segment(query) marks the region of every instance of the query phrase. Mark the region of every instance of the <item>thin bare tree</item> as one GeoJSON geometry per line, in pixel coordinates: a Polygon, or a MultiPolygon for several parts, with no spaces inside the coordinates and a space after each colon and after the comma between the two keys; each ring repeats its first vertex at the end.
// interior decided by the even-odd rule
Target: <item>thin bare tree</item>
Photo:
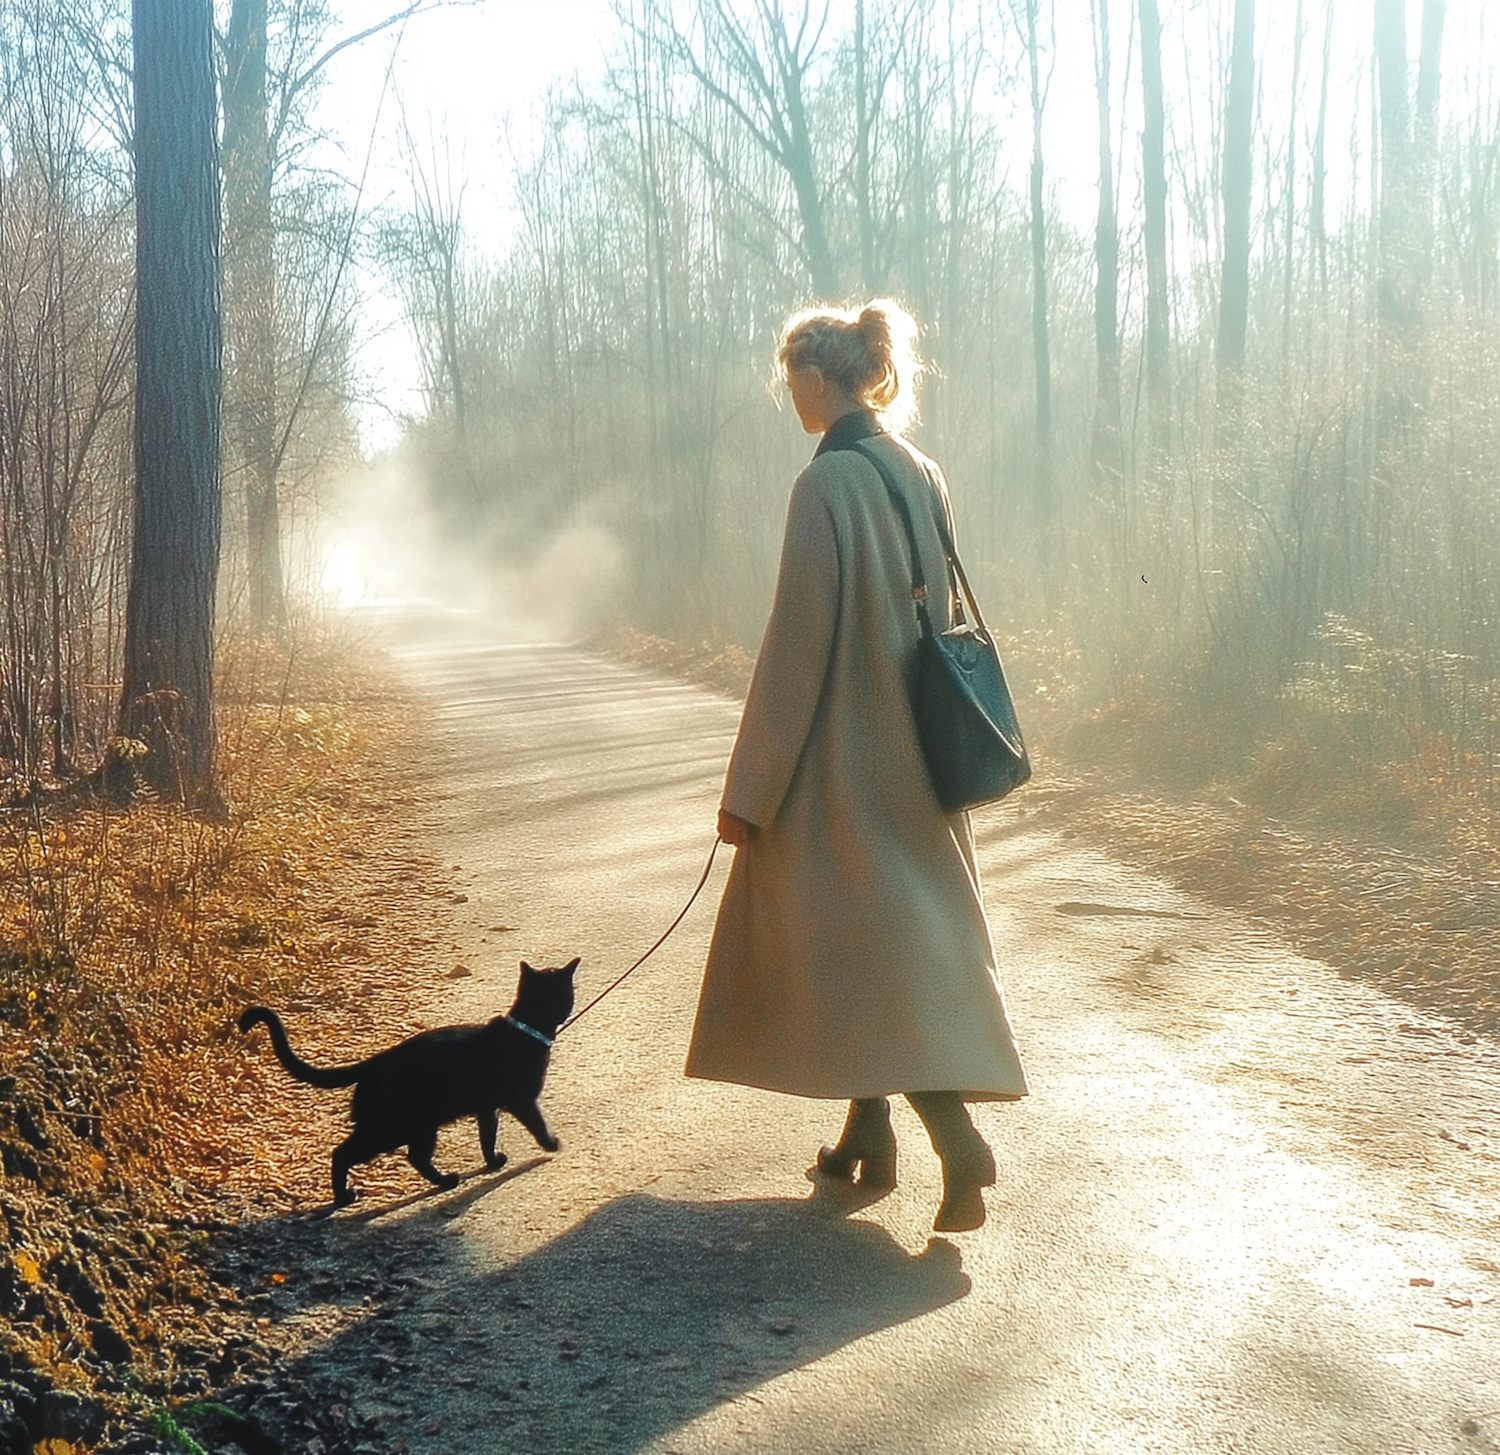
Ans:
{"type": "Polygon", "coordinates": [[[1139,24],[1141,51],[1144,124],[1142,133],[1144,240],[1147,281],[1145,349],[1148,424],[1147,429],[1149,460],[1153,471],[1161,468],[1170,453],[1172,438],[1170,355],[1171,340],[1170,279],[1167,246],[1167,190],[1165,160],[1165,105],[1161,59],[1161,25],[1157,0],[1139,0],[1139,24]]]}
{"type": "Polygon", "coordinates": [[[1098,198],[1094,242],[1095,271],[1094,316],[1096,394],[1089,457],[1093,477],[1119,483],[1124,469],[1119,324],[1119,231],[1116,207],[1111,112],[1111,43],[1108,0],[1091,0],[1098,121],[1098,198]]]}
{"type": "Polygon", "coordinates": [[[1242,426],[1245,355],[1249,311],[1255,79],[1254,46],[1255,0],[1235,0],[1233,38],[1223,124],[1224,132],[1222,180],[1223,242],[1217,337],[1217,419],[1219,443],[1232,447],[1238,444],[1242,426]]]}
{"type": "Polygon", "coordinates": [[[1033,476],[1033,508],[1045,537],[1053,512],[1052,489],[1053,421],[1051,346],[1048,310],[1047,224],[1043,140],[1043,126],[1049,78],[1043,80],[1040,25],[1041,0],[1012,0],[1012,17],[1019,30],[1026,55],[1031,121],[1031,156],[1029,180],[1031,281],[1032,293],[1031,329],[1035,395],[1035,422],[1033,476]]]}
{"type": "Polygon", "coordinates": [[[682,65],[701,87],[735,117],[760,149],[786,173],[796,196],[805,264],[814,292],[830,300],[839,293],[839,275],[829,238],[824,194],[814,143],[808,91],[828,19],[827,0],[819,12],[813,1],[754,0],[747,17],[727,0],[697,0],[691,28],[679,28],[658,4],[656,12],[682,65]]]}

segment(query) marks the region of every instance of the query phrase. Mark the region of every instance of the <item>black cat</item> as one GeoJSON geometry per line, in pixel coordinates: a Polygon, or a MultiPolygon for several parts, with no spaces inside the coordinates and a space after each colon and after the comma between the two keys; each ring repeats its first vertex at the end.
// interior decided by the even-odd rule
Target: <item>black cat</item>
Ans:
{"type": "Polygon", "coordinates": [[[332,1154],[334,1206],[348,1206],[357,1196],[347,1185],[350,1168],[405,1145],[412,1166],[442,1190],[459,1183],[458,1175],[440,1173],[432,1163],[439,1127],[464,1117],[476,1117],[485,1164],[492,1170],[503,1166],[507,1158],[496,1150],[499,1110],[511,1113],[546,1151],[557,1152],[559,1144],[549,1131],[537,1103],[546,1074],[553,1037],[573,1008],[576,958],[563,968],[537,970],[522,962],[517,996],[511,1011],[484,1024],[453,1026],[420,1033],[353,1066],[324,1069],[303,1062],[292,1050],[280,1018],[267,1007],[245,1009],[238,1022],[241,1034],[262,1023],[268,1027],[277,1058],[294,1078],[327,1089],[354,1085],[351,1134],[332,1154]]]}

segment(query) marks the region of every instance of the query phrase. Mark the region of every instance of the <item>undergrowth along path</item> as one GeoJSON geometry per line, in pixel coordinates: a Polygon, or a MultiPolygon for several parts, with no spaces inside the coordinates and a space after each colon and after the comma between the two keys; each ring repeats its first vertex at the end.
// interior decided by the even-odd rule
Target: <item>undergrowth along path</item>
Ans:
{"type": "MultiPolygon", "coordinates": [[[[11,796],[0,833],[0,1455],[46,1440],[49,1455],[71,1448],[124,1452],[265,1447],[318,1439],[329,1453],[361,1448],[369,1431],[328,1413],[338,1400],[278,1380],[281,1341],[260,1303],[287,1275],[286,1215],[327,1199],[327,1147],[342,1134],[343,1105],[292,1083],[261,1047],[242,1042],[232,1023],[247,1000],[267,1000],[287,1011],[312,1059],[344,1059],[351,1046],[374,1049],[423,1024],[423,990],[455,967],[445,933],[453,891],[420,842],[411,814],[422,711],[357,639],[313,636],[288,655],[265,643],[234,644],[221,683],[221,752],[228,813],[212,821],[145,798],[125,813],[103,802],[11,796]],[[221,1406],[230,1387],[237,1414],[221,1406]]],[[[391,1165],[370,1170],[371,1192],[397,1194],[406,1183],[391,1165]]],[[[343,1289],[359,1298],[381,1287],[357,1275],[343,1289]]]]}

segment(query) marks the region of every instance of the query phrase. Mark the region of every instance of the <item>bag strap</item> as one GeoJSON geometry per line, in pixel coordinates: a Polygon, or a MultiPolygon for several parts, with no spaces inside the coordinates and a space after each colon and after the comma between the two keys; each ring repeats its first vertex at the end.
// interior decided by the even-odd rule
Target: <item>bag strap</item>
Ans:
{"type": "Polygon", "coordinates": [[[991,637],[959,556],[953,544],[943,512],[938,509],[935,513],[940,535],[944,543],[950,575],[956,580],[955,593],[960,603],[960,613],[967,611],[974,625],[986,638],[991,637]]]}
{"type": "Polygon", "coordinates": [[[921,560],[908,502],[887,467],[871,452],[856,442],[845,447],[850,451],[861,455],[875,468],[903,524],[911,555],[911,594],[923,637],[930,638],[935,634],[927,604],[927,592],[921,560]]]}
{"type": "MultiPolygon", "coordinates": [[[[927,594],[916,537],[907,500],[885,463],[858,441],[845,447],[861,455],[874,466],[902,520],[912,558],[912,594],[924,636],[934,635],[927,603],[927,594]]],[[[988,638],[988,631],[955,547],[937,491],[928,487],[934,508],[933,515],[944,551],[951,589],[961,615],[967,612],[978,629],[988,638]]]]}

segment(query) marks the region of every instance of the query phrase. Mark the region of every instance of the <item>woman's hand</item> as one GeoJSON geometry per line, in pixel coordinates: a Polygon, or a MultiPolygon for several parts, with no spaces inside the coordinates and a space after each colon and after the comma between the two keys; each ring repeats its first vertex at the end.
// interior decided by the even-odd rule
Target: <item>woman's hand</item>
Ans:
{"type": "Polygon", "coordinates": [[[737,848],[746,845],[755,831],[755,826],[747,821],[721,808],[718,814],[717,833],[721,841],[737,848]]]}

